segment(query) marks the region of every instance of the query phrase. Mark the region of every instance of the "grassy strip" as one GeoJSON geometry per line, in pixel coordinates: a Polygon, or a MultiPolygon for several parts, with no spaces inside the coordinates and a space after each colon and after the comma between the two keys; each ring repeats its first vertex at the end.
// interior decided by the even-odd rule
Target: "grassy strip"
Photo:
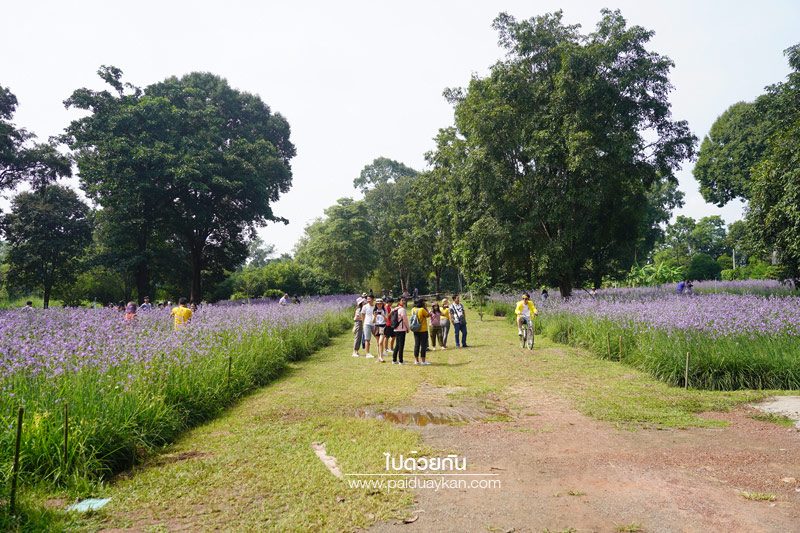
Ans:
{"type": "MultiPolygon", "coordinates": [[[[786,335],[749,335],[715,338],[703,333],[690,331],[668,333],[604,319],[571,315],[571,313],[543,313],[537,321],[537,332],[545,334],[557,342],[583,348],[600,358],[620,361],[649,373],[658,379],[674,386],[684,386],[687,352],[689,356],[688,383],[692,388],[714,390],[739,390],[743,389],[794,390],[800,389],[800,340],[786,335]]],[[[509,304],[493,302],[492,313],[513,319],[513,308],[509,304]]]]}
{"type": "MultiPolygon", "coordinates": [[[[110,475],[133,466],[157,448],[171,442],[187,429],[218,416],[225,408],[253,390],[275,379],[290,361],[298,360],[327,343],[350,324],[349,313],[329,313],[321,319],[279,330],[254,332],[222,339],[214,351],[185,365],[181,361],[164,359],[157,365],[134,364],[115,368],[103,373],[85,370],[53,381],[20,376],[13,384],[15,398],[5,398],[4,406],[24,405],[26,409],[22,445],[20,486],[34,492],[60,486],[70,498],[87,495],[97,490],[97,484],[110,475]],[[66,463],[63,453],[64,404],[69,404],[69,437],[66,463]]],[[[0,435],[0,447],[4,458],[0,484],[7,486],[14,429],[8,425],[0,435]]],[[[27,513],[33,521],[40,511],[27,513]]]]}

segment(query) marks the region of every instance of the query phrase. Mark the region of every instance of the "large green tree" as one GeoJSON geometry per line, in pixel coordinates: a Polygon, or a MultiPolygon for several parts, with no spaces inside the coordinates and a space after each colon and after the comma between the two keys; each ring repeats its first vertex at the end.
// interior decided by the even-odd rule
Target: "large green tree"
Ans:
{"type": "MultiPolygon", "coordinates": [[[[494,281],[536,280],[557,284],[567,297],[575,285],[605,275],[615,265],[633,261],[632,244],[641,239],[642,223],[647,217],[649,195],[659,183],[675,182],[675,170],[693,154],[696,141],[685,122],[672,120],[669,101],[671,60],[645,48],[653,33],[638,26],[628,27],[620,12],[604,10],[595,32],[582,36],[578,26],[563,25],[561,11],[520,22],[503,13],[493,22],[508,58],[495,64],[487,78],[474,77],[466,90],[450,90],[446,94],[455,107],[456,132],[440,134],[438,150],[449,153],[443,160],[457,163],[449,168],[448,189],[460,197],[461,210],[453,214],[467,230],[454,233],[465,240],[478,235],[501,236],[499,241],[485,244],[479,254],[460,254],[464,261],[482,260],[501,277],[494,281]],[[461,147],[464,154],[452,158],[452,147],[461,147]]],[[[461,249],[469,249],[469,243],[459,243],[461,249]]]]}
{"type": "Polygon", "coordinates": [[[137,286],[141,295],[148,287],[153,238],[161,231],[184,257],[191,277],[190,297],[196,301],[202,300],[202,276],[219,278],[225,271],[241,264],[247,256],[247,242],[257,227],[271,221],[285,221],[273,213],[271,206],[291,185],[290,159],[295,155],[288,123],[281,115],[273,113],[258,96],[233,89],[224,79],[209,73],[192,73],[180,78],[172,77],[142,89],[121,82],[121,70],[104,66],[99,73],[115,92],[78,89],[65,104],[90,111],[89,115],[73,122],[67,130],[67,140],[76,153],[83,189],[98,203],[129,214],[138,229],[130,233],[137,255],[137,286]]]}
{"type": "Polygon", "coordinates": [[[19,193],[12,201],[11,212],[3,217],[2,228],[9,245],[8,261],[10,265],[9,278],[11,283],[31,289],[39,289],[43,291],[44,307],[48,307],[54,286],[71,284],[79,270],[80,260],[84,251],[91,241],[92,231],[88,206],[81,201],[73,190],[63,186],[50,184],[38,187],[36,191],[19,193]]]}
{"type": "Polygon", "coordinates": [[[770,105],[763,110],[774,128],[763,157],[753,170],[750,202],[748,218],[755,234],[767,250],[776,250],[788,276],[800,281],[800,44],[785,50],[792,70],[785,82],[768,87],[770,105]]]}
{"type": "Polygon", "coordinates": [[[368,218],[367,207],[363,201],[355,201],[350,198],[342,198],[334,205],[325,210],[325,217],[317,220],[305,228],[305,236],[299,241],[296,251],[296,259],[299,263],[320,269],[333,275],[347,286],[354,287],[356,283],[362,281],[375,267],[375,263],[379,257],[372,246],[372,227],[368,218]]]}
{"type": "Polygon", "coordinates": [[[708,135],[703,139],[693,173],[700,184],[700,191],[706,201],[722,206],[736,198],[748,200],[751,194],[751,170],[763,156],[772,127],[771,121],[759,109],[769,105],[769,97],[763,96],[755,103],[739,102],[727,109],[713,124],[708,135]]]}

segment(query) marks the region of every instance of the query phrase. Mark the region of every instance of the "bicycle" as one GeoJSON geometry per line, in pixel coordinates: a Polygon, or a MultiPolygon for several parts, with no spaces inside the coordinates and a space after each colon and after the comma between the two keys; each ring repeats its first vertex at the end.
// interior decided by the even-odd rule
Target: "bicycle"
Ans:
{"type": "Polygon", "coordinates": [[[523,334],[520,338],[521,346],[523,349],[527,347],[529,350],[533,350],[535,341],[535,334],[534,330],[533,317],[529,318],[523,317],[522,320],[522,325],[524,326],[522,330],[523,334]]]}

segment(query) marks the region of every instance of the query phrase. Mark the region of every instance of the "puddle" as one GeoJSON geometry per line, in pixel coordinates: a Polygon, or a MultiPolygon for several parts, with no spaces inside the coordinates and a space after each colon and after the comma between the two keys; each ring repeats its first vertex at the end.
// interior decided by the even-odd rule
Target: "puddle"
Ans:
{"type": "Polygon", "coordinates": [[[385,410],[360,409],[355,413],[362,418],[373,418],[403,425],[425,426],[435,424],[453,424],[466,423],[482,419],[479,413],[472,413],[462,409],[425,409],[399,408],[401,409],[385,410]]]}

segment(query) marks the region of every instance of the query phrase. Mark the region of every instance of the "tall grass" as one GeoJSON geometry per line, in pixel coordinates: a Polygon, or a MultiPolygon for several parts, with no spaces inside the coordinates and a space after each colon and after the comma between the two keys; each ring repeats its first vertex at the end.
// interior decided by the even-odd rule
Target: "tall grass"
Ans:
{"type": "Polygon", "coordinates": [[[88,366],[56,377],[19,372],[4,380],[4,393],[0,401],[0,485],[7,487],[11,470],[16,410],[20,405],[25,408],[21,457],[20,486],[62,487],[77,495],[91,492],[96,483],[135,464],[154,449],[171,442],[186,429],[212,418],[227,406],[252,390],[273,380],[289,362],[304,357],[325,344],[351,324],[349,312],[331,311],[313,320],[273,329],[220,333],[218,341],[205,356],[191,358],[167,357],[146,363],[133,361],[107,369],[88,366]],[[64,405],[69,411],[69,436],[66,461],[63,452],[64,405]]]}

